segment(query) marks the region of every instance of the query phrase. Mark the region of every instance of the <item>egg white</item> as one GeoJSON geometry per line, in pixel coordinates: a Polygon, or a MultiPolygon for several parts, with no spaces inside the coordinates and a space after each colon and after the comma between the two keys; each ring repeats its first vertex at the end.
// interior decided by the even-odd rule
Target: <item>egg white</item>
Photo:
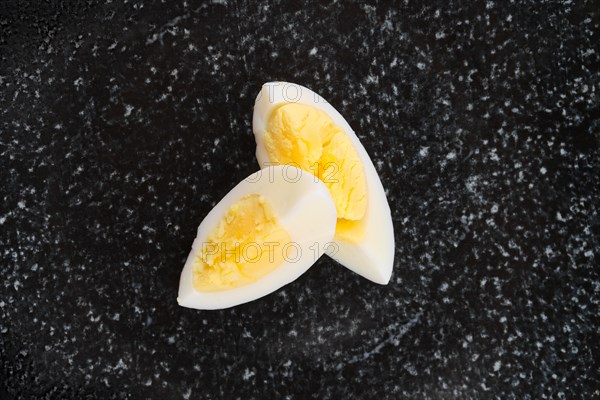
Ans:
{"type": "MultiPolygon", "coordinates": [[[[335,206],[326,186],[311,174],[291,166],[276,166],[263,169],[251,175],[235,187],[211,210],[198,227],[197,234],[181,274],[177,301],[181,306],[198,309],[222,309],[252,301],[273,292],[296,279],[311,267],[327,248],[327,244],[332,241],[335,232],[336,218],[335,206]],[[286,229],[292,241],[296,243],[301,250],[297,260],[286,260],[273,271],[253,283],[236,288],[212,292],[199,292],[193,286],[193,266],[208,236],[215,228],[231,206],[243,197],[252,194],[261,194],[272,207],[281,226],[286,229]]],[[[296,252],[292,249],[288,258],[296,258],[296,252]]],[[[283,244],[274,250],[282,251],[283,244]]]]}
{"type": "Polygon", "coordinates": [[[339,247],[329,247],[327,254],[349,269],[374,282],[381,284],[387,284],[391,277],[394,261],[395,245],[393,225],[390,210],[383,187],[377,172],[368,154],[358,138],[348,123],[338,111],[320,96],[306,87],[288,82],[269,82],[264,84],[256,99],[253,116],[253,130],[256,142],[256,157],[261,167],[271,165],[265,145],[264,138],[268,121],[273,109],[285,103],[300,103],[314,107],[326,113],[333,121],[339,127],[345,132],[356,150],[363,164],[367,181],[368,203],[365,215],[365,236],[360,242],[354,243],[335,237],[334,241],[339,247]]]}

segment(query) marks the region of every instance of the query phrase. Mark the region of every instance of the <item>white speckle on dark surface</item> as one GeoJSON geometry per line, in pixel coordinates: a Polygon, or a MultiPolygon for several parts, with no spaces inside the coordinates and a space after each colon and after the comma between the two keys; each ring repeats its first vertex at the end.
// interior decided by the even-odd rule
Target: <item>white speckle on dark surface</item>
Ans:
{"type": "Polygon", "coordinates": [[[134,107],[130,105],[126,104],[125,107],[125,111],[123,116],[125,117],[129,117],[134,109],[134,107]]]}
{"type": "Polygon", "coordinates": [[[500,370],[501,366],[501,362],[500,361],[496,361],[493,366],[493,370],[496,372],[500,370]]]}
{"type": "Polygon", "coordinates": [[[244,372],[243,376],[242,377],[244,381],[249,381],[250,379],[251,378],[257,374],[255,372],[250,370],[247,368],[244,372]]]}

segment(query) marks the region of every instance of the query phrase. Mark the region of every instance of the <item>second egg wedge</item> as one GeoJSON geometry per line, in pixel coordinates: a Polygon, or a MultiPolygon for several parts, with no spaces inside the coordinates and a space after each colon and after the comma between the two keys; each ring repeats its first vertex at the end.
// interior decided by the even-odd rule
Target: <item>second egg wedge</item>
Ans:
{"type": "Polygon", "coordinates": [[[370,157],[349,124],[337,110],[320,96],[306,87],[286,82],[270,82],[264,84],[256,99],[253,116],[253,130],[256,142],[256,156],[261,167],[272,165],[293,165],[311,173],[326,184],[335,204],[337,215],[337,226],[334,240],[336,253],[327,253],[349,269],[379,284],[387,284],[391,277],[394,258],[394,234],[391,213],[381,181],[370,157]]]}
{"type": "Polygon", "coordinates": [[[314,264],[327,249],[334,236],[336,227],[336,207],[326,186],[311,174],[292,166],[282,165],[263,169],[251,175],[235,187],[211,210],[198,227],[197,234],[181,274],[177,301],[181,306],[199,309],[221,309],[248,302],[268,294],[295,280],[314,264]]]}

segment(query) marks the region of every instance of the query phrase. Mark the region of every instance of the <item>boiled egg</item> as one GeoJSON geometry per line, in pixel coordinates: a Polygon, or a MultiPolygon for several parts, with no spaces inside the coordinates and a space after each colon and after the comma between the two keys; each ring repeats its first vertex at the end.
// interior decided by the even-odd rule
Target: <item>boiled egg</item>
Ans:
{"type": "Polygon", "coordinates": [[[381,181],[369,156],[351,127],[338,111],[320,96],[306,87],[286,82],[270,82],[264,84],[256,99],[253,116],[253,130],[256,142],[256,156],[261,167],[272,165],[292,165],[310,173],[323,182],[329,191],[335,205],[337,220],[333,246],[328,249],[327,253],[347,268],[377,283],[387,284],[391,276],[394,258],[394,233],[390,210],[381,181]]]}
{"type": "Polygon", "coordinates": [[[327,187],[310,173],[292,166],[282,165],[263,169],[251,175],[235,187],[211,210],[198,227],[197,234],[181,274],[177,301],[181,306],[199,309],[221,309],[248,302],[266,295],[295,280],[316,262],[331,244],[336,228],[336,212],[335,205],[327,187]]]}

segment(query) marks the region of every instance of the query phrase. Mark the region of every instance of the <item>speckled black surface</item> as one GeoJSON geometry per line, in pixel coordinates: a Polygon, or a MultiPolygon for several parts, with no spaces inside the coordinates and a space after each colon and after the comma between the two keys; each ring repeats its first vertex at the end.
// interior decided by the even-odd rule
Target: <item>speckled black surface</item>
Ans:
{"type": "Polygon", "coordinates": [[[296,1],[258,6],[243,2],[218,1],[205,3],[143,0],[126,2],[3,2],[0,6],[0,399],[24,399],[284,399],[401,398],[416,399],[600,399],[600,215],[600,20],[596,1],[454,1],[444,6],[406,0],[393,7],[386,2],[315,5],[296,1]],[[256,169],[251,123],[253,100],[263,82],[278,79],[298,82],[319,92],[344,114],[367,148],[387,190],[395,225],[397,246],[394,273],[389,286],[374,285],[325,258],[292,285],[258,301],[223,311],[205,312],[179,308],[175,300],[180,271],[200,220],[229,189],[256,169]]]}

